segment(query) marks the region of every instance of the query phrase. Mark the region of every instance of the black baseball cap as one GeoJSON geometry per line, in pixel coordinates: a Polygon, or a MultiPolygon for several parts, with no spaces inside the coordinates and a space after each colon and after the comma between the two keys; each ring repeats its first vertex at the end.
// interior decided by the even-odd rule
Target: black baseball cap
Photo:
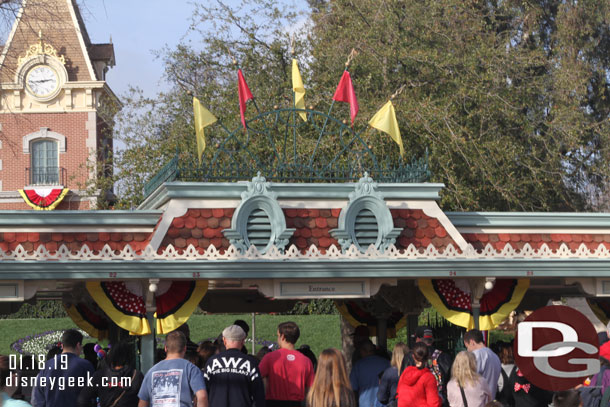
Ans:
{"type": "Polygon", "coordinates": [[[432,328],[428,326],[418,326],[415,332],[415,337],[420,339],[429,340],[434,340],[434,337],[432,328]]]}

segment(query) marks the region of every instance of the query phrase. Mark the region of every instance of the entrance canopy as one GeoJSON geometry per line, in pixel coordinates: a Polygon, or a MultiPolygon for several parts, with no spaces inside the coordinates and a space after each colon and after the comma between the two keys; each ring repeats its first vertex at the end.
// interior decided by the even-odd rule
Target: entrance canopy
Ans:
{"type": "Polygon", "coordinates": [[[548,299],[563,296],[610,296],[610,214],[590,213],[443,213],[437,202],[443,185],[427,183],[377,183],[366,174],[356,183],[270,183],[260,174],[248,182],[225,183],[167,182],[156,189],[136,211],[0,211],[0,312],[14,312],[14,305],[30,299],[61,299],[83,327],[94,327],[95,332],[106,335],[107,317],[120,326],[129,323],[129,330],[146,338],[146,366],[151,366],[154,346],[150,332],[155,325],[158,331],[168,332],[187,320],[197,305],[208,311],[278,311],[290,309],[296,299],[331,298],[342,301],[354,300],[377,320],[376,330],[385,333],[394,312],[416,315],[426,303],[417,285],[437,279],[448,279],[470,292],[471,305],[452,304],[468,325],[505,316],[523,299],[521,306],[531,309],[547,304],[548,299]],[[519,281],[519,296],[510,295],[496,308],[485,306],[484,291],[514,284],[504,280],[519,281]],[[185,288],[179,297],[165,295],[168,286],[185,288]]]}
{"type": "Polygon", "coordinates": [[[49,286],[51,281],[155,279],[213,279],[209,289],[214,289],[216,283],[242,289],[252,283],[269,296],[309,297],[302,289],[288,284],[297,280],[334,279],[342,283],[354,278],[361,283],[357,288],[348,284],[329,292],[325,287],[312,287],[315,296],[368,296],[381,284],[404,278],[552,278],[555,285],[580,283],[590,295],[610,295],[610,213],[445,213],[437,205],[442,184],[377,184],[367,175],[357,183],[331,184],[268,183],[260,175],[249,182],[227,183],[167,183],[158,188],[136,211],[68,211],[56,212],[0,211],[0,270],[5,300],[21,300],[49,286]]]}

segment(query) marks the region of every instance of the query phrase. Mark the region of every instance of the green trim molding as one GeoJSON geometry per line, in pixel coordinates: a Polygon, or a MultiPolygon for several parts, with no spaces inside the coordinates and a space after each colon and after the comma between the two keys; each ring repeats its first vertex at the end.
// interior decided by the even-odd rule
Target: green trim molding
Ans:
{"type": "MultiPolygon", "coordinates": [[[[175,182],[165,183],[154,191],[137,209],[143,210],[160,209],[169,201],[173,199],[241,199],[241,194],[247,190],[248,183],[244,181],[234,183],[222,182],[217,183],[203,182],[175,182]]],[[[269,183],[276,194],[278,200],[330,200],[347,201],[354,190],[356,183],[339,183],[335,184],[327,183],[269,183]]],[[[432,183],[399,183],[395,184],[379,183],[377,187],[378,192],[387,200],[440,200],[440,191],[444,188],[444,184],[432,183]]]]}
{"type": "Polygon", "coordinates": [[[115,226],[119,227],[134,226],[155,226],[163,213],[162,211],[154,210],[144,210],[126,211],[118,210],[94,211],[78,210],[44,211],[22,210],[17,210],[13,211],[0,211],[0,227],[14,226],[25,227],[40,226],[38,227],[63,225],[74,226],[88,226],[92,227],[107,226],[115,226]]]}
{"type": "Polygon", "coordinates": [[[528,228],[579,228],[606,229],[610,228],[610,213],[550,213],[518,212],[444,212],[450,220],[456,227],[495,227],[528,228]]]}
{"type": "Polygon", "coordinates": [[[26,261],[2,261],[2,280],[41,280],[64,279],[76,280],[89,279],[119,280],[130,279],[210,279],[325,278],[363,278],[386,277],[390,278],[493,277],[569,277],[573,278],[594,277],[610,277],[610,258],[604,259],[546,259],[542,260],[522,259],[410,259],[391,261],[368,260],[314,261],[224,261],[220,260],[194,261],[183,260],[167,261],[162,260],[150,261],[62,261],[48,262],[26,261]]]}

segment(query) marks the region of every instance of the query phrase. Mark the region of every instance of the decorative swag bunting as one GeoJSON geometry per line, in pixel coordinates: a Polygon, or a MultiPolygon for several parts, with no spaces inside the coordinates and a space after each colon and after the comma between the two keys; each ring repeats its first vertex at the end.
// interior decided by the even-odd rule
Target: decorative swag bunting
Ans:
{"type": "Polygon", "coordinates": [[[100,340],[108,339],[110,321],[106,315],[97,307],[90,307],[84,303],[76,303],[74,304],[63,302],[63,305],[67,313],[75,324],[91,336],[100,340]]]}
{"type": "Polygon", "coordinates": [[[62,201],[69,191],[69,188],[26,188],[18,190],[18,191],[26,203],[31,207],[37,210],[54,210],[62,201]]]}
{"type": "MultiPolygon", "coordinates": [[[[419,279],[418,283],[420,290],[435,309],[445,318],[454,324],[469,329],[474,329],[474,320],[472,310],[472,296],[468,288],[451,279],[419,279]]],[[[484,293],[480,300],[479,329],[484,331],[493,329],[505,320],[508,316],[520,303],[529,286],[529,279],[498,279],[491,290],[484,293]]]]}
{"type": "MultiPolygon", "coordinates": [[[[98,305],[117,325],[135,335],[146,335],[152,332],[146,316],[146,309],[144,295],[140,282],[98,282],[86,282],[86,288],[98,305]]],[[[186,322],[203,298],[207,291],[208,281],[162,281],[159,285],[155,296],[156,310],[155,314],[156,322],[156,333],[163,334],[171,332],[186,322]]]]}

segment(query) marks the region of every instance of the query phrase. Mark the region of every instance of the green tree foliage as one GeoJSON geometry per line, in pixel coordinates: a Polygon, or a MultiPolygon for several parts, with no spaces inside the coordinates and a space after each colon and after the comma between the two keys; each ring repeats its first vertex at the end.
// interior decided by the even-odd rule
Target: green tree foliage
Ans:
{"type": "MultiPolygon", "coordinates": [[[[352,48],[358,53],[349,67],[361,107],[355,126],[361,128],[395,91],[403,89],[394,100],[406,150],[420,156],[428,148],[434,181],[447,185],[442,201],[444,209],[465,210],[588,210],[591,195],[606,194],[610,170],[609,86],[610,68],[610,3],[593,0],[569,1],[551,0],[523,2],[516,1],[450,0],[310,0],[307,15],[300,16],[286,10],[278,0],[250,0],[235,8],[218,3],[196,6],[191,29],[199,33],[201,41],[196,47],[185,45],[161,52],[166,64],[166,79],[175,87],[151,100],[135,92],[126,100],[118,131],[127,147],[115,159],[123,206],[142,200],[141,185],[176,153],[193,156],[195,149],[191,101],[186,91],[193,91],[230,130],[239,127],[235,58],[243,69],[261,111],[291,105],[290,46],[287,30],[300,22],[294,46],[308,94],[306,100],[318,110],[326,110],[352,48]]],[[[377,155],[396,155],[398,150],[385,136],[372,131],[367,133],[377,155]]],[[[216,125],[208,134],[209,155],[224,134],[216,125]]],[[[341,119],[349,117],[346,104],[338,103],[332,113],[341,119]]]]}

